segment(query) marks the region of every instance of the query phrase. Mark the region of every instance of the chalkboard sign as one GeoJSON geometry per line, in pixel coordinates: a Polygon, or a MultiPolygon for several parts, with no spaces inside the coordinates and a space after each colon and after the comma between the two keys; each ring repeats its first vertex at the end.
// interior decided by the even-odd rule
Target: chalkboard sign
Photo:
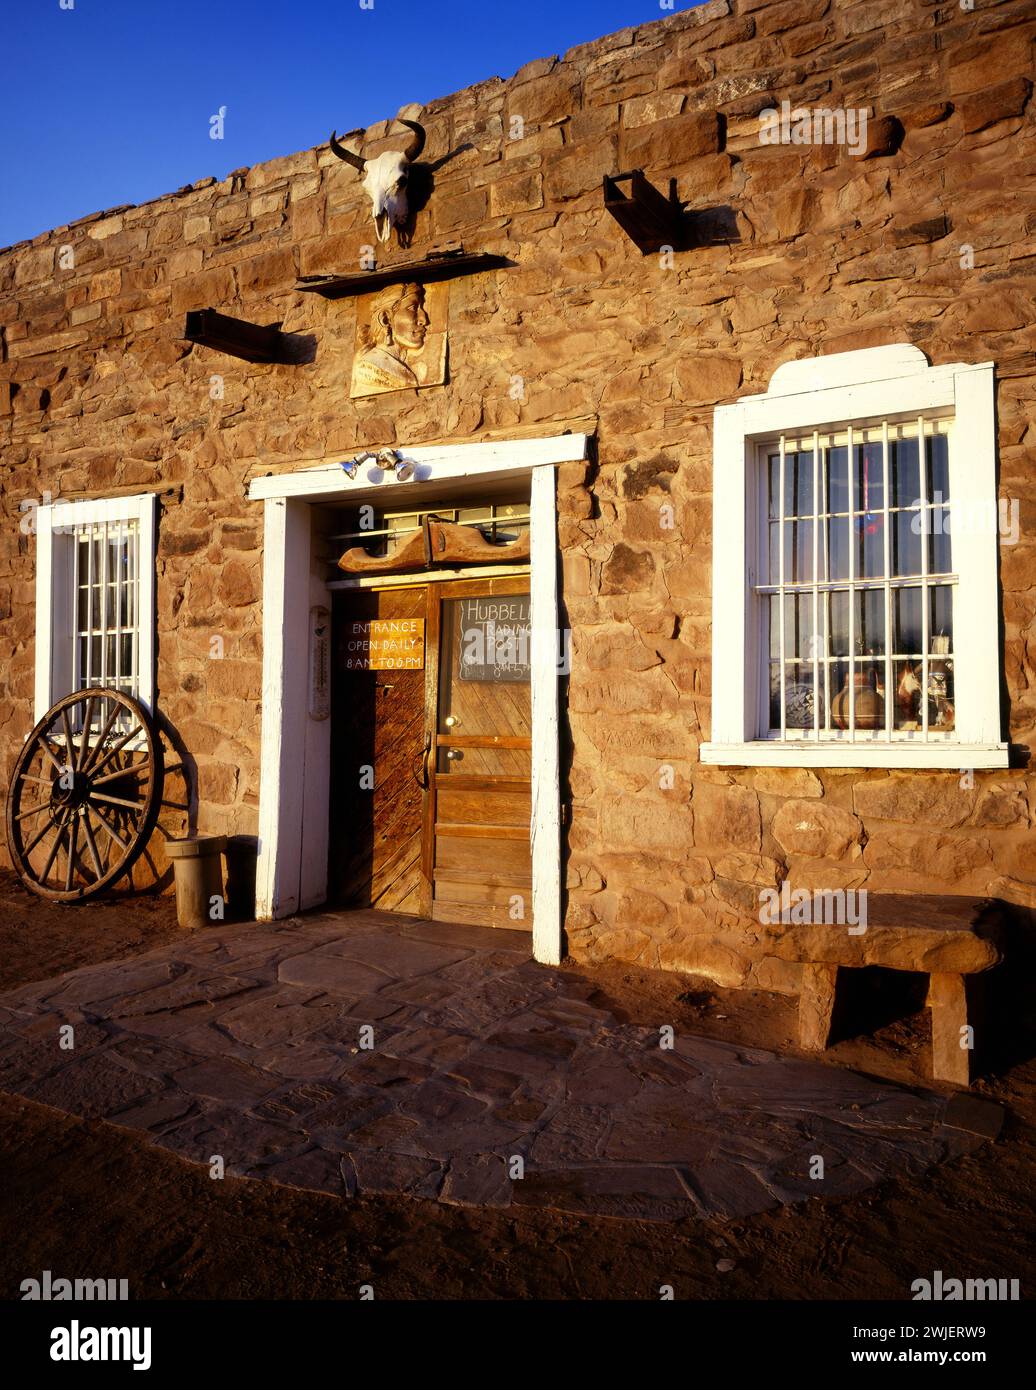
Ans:
{"type": "Polygon", "coordinates": [[[529,595],[503,596],[484,596],[460,599],[460,653],[458,677],[461,681],[526,683],[530,678],[531,611],[529,595]]]}

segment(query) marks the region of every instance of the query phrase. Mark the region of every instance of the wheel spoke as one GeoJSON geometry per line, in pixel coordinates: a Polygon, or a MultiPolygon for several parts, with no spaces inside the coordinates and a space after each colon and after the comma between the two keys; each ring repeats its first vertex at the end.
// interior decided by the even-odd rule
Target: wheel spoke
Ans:
{"type": "Polygon", "coordinates": [[[127,851],[129,847],[128,842],[123,839],[118,833],[109,823],[96,807],[91,805],[89,809],[96,817],[111,839],[119,845],[123,852],[127,851]]]}
{"type": "Polygon", "coordinates": [[[83,819],[83,825],[84,835],[93,864],[97,880],[101,879],[104,873],[94,836],[89,821],[89,813],[83,819]]]}
{"type": "Polygon", "coordinates": [[[57,822],[57,818],[52,815],[51,818],[45,826],[36,834],[23,851],[23,857],[27,860],[28,856],[47,833],[57,822]]]}
{"type": "Polygon", "coordinates": [[[143,762],[131,764],[127,767],[108,772],[99,777],[91,777],[92,786],[97,786],[113,781],[125,776],[134,775],[151,769],[151,759],[147,758],[143,762]]]}
{"type": "Polygon", "coordinates": [[[49,811],[52,809],[50,803],[43,802],[38,805],[28,810],[20,812],[14,817],[15,821],[20,822],[44,811],[49,811]]]}
{"type": "Polygon", "coordinates": [[[44,756],[53,766],[59,776],[63,776],[66,770],[59,761],[51,749],[47,741],[46,734],[40,734],[37,745],[44,756]]]}
{"type": "Polygon", "coordinates": [[[63,832],[68,816],[68,810],[62,810],[57,823],[57,834],[53,845],[50,850],[39,880],[44,886],[52,865],[57,854],[63,832]]]}
{"type": "Polygon", "coordinates": [[[120,706],[116,700],[108,718],[98,738],[97,743],[85,765],[83,771],[91,771],[102,751],[106,740],[118,717],[120,706]]]}
{"type": "Polygon", "coordinates": [[[69,842],[68,861],[66,877],[66,892],[72,892],[74,876],[78,835],[78,817],[73,814],[70,819],[69,832],[69,842]]]}
{"type": "Polygon", "coordinates": [[[100,772],[122,749],[139,731],[139,726],[132,729],[120,738],[112,747],[101,761],[93,766],[92,772],[100,772]]]}
{"type": "Polygon", "coordinates": [[[95,696],[87,697],[82,730],[82,741],[79,752],[79,758],[76,766],[78,770],[82,770],[89,748],[89,736],[95,702],[95,696]]]}
{"type": "Polygon", "coordinates": [[[90,801],[100,801],[131,810],[138,813],[145,808],[141,802],[136,802],[98,792],[91,792],[90,797],[90,801]]]}
{"type": "Polygon", "coordinates": [[[31,782],[45,786],[49,788],[53,786],[53,779],[46,777],[39,777],[25,773],[20,773],[17,780],[31,782]]]}
{"type": "Polygon", "coordinates": [[[61,714],[65,736],[66,760],[69,766],[73,766],[73,755],[75,750],[75,746],[73,734],[67,708],[63,708],[61,714]]]}

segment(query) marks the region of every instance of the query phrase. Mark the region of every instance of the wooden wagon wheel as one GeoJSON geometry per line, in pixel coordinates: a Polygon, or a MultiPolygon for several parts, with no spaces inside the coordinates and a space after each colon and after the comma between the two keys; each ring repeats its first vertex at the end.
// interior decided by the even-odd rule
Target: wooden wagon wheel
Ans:
{"type": "Polygon", "coordinates": [[[163,773],[162,746],[149,713],[134,699],[118,691],[90,687],[59,700],[32,731],[16,762],[8,795],[6,821],[8,846],[16,872],[31,891],[52,900],[75,902],[95,896],[128,872],[149,840],[161,802],[163,773]]]}

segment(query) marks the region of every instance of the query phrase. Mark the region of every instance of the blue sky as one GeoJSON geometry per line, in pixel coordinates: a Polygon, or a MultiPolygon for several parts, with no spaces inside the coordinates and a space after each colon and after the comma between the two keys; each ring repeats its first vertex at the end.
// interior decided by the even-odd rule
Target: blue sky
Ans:
{"type": "MultiPolygon", "coordinates": [[[[111,206],[145,201],[198,179],[316,145],[333,129],[348,130],[393,115],[406,101],[429,101],[494,75],[508,77],[525,62],[626,27],[667,16],[657,0],[373,0],[373,10],[356,0],[4,0],[2,36],[5,132],[0,159],[0,247],[111,206]],[[209,116],[227,107],[223,141],[209,139],[209,116]]],[[[691,7],[687,0],[673,0],[676,11],[691,7]]]]}

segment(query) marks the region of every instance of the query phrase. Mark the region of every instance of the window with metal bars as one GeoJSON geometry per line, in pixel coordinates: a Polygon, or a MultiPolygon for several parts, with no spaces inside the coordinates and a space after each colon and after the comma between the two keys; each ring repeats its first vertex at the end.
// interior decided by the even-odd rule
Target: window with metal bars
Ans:
{"type": "Polygon", "coordinates": [[[149,708],[153,707],[155,643],[155,554],[157,499],[152,493],[127,497],[53,502],[37,508],[36,648],[35,709],[39,719],[55,701],[75,691],[98,686],[115,689],[136,698],[149,708]]]}
{"type": "Polygon", "coordinates": [[[860,743],[877,741],[954,742],[954,609],[957,584],[950,522],[949,419],[921,418],[911,421],[850,422],[833,429],[769,440],[759,447],[760,555],[754,594],[762,609],[758,631],[768,636],[767,655],[760,672],[760,738],[860,743]]]}
{"type": "Polygon", "coordinates": [[[124,518],[74,527],[74,585],[73,677],[76,690],[101,685],[136,696],[139,692],[139,533],[137,520],[124,518]]]}

